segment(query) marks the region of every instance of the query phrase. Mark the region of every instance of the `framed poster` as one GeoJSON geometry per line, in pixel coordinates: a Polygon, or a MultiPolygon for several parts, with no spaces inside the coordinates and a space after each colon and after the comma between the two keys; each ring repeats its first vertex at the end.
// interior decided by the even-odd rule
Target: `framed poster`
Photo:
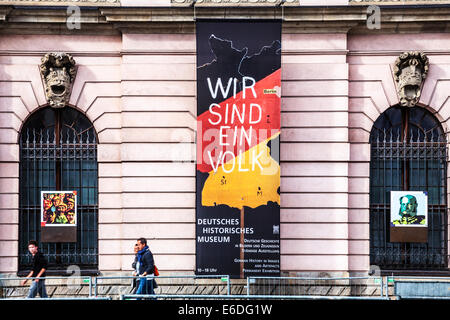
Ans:
{"type": "Polygon", "coordinates": [[[41,191],[41,227],[56,227],[77,226],[77,191],[41,191]]]}
{"type": "Polygon", "coordinates": [[[390,221],[391,227],[428,227],[428,193],[425,191],[391,191],[391,197],[390,202],[391,206],[390,217],[390,221]]]}

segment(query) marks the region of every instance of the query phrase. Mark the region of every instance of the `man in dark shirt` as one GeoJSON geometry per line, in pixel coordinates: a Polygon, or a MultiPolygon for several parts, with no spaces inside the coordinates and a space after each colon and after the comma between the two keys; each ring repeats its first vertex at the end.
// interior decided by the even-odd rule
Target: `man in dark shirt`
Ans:
{"type": "Polygon", "coordinates": [[[138,251],[136,257],[136,261],[137,271],[138,275],[142,277],[139,281],[139,285],[136,294],[154,294],[154,281],[153,277],[154,273],[154,259],[152,254],[147,245],[147,240],[144,238],[139,238],[136,244],[138,251]],[[146,278],[146,276],[151,276],[150,278],[146,278]]]}
{"type": "MultiPolygon", "coordinates": [[[[45,277],[45,273],[47,266],[47,262],[45,258],[39,251],[37,241],[31,240],[28,245],[28,249],[32,256],[32,270],[22,282],[24,286],[30,277],[36,278],[45,277]]],[[[30,288],[28,298],[35,298],[38,292],[41,298],[48,298],[45,285],[45,279],[33,279],[30,288]]]]}

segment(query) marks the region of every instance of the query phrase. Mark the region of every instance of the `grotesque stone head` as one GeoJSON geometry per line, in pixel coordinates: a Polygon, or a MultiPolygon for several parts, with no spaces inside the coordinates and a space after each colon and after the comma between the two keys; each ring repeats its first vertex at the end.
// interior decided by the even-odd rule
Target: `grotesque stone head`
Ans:
{"type": "Polygon", "coordinates": [[[76,72],[75,62],[72,56],[64,53],[47,53],[41,60],[40,71],[44,84],[46,97],[50,106],[56,108],[62,108],[68,103],[70,96],[73,83],[75,78],[76,72]]]}
{"type": "Polygon", "coordinates": [[[398,57],[395,63],[394,72],[394,78],[397,84],[397,90],[400,100],[400,105],[411,107],[415,106],[419,101],[423,82],[426,77],[429,67],[428,57],[424,54],[420,52],[405,52],[398,57]]]}
{"type": "Polygon", "coordinates": [[[401,217],[413,217],[417,215],[417,206],[418,206],[416,197],[415,197],[411,195],[405,195],[400,198],[400,206],[399,213],[401,217]]]}

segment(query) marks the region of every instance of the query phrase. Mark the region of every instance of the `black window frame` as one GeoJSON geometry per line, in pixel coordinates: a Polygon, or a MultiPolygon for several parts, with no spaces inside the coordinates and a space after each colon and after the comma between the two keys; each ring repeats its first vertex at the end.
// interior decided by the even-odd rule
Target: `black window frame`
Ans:
{"type": "Polygon", "coordinates": [[[24,123],[19,135],[19,151],[20,155],[19,172],[19,229],[18,276],[25,275],[31,267],[31,256],[28,252],[27,247],[28,240],[37,240],[40,246],[40,250],[46,257],[48,261],[48,275],[67,275],[67,272],[79,268],[81,275],[98,275],[98,185],[97,134],[92,123],[84,113],[70,106],[58,109],[46,106],[38,109],[30,115],[24,123]],[[40,207],[39,200],[40,192],[45,190],[70,191],[77,190],[77,243],[40,243],[40,207]]]}
{"type": "Polygon", "coordinates": [[[407,275],[449,275],[448,234],[447,177],[448,153],[446,134],[437,118],[425,108],[417,106],[412,108],[397,106],[393,106],[380,115],[373,125],[370,135],[371,154],[370,167],[370,264],[378,266],[383,274],[392,275],[400,274],[407,275]],[[390,242],[389,236],[390,216],[390,203],[389,191],[410,190],[427,191],[429,198],[429,210],[428,243],[410,243],[390,242]]]}

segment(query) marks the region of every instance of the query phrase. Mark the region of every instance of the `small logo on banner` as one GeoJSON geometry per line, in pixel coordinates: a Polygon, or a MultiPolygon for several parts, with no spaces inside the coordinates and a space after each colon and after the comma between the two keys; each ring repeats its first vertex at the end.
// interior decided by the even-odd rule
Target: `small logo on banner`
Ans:
{"type": "Polygon", "coordinates": [[[274,88],[264,89],[263,90],[263,94],[274,94],[278,96],[279,97],[281,97],[281,91],[279,86],[275,86],[274,88]]]}
{"type": "Polygon", "coordinates": [[[279,225],[273,225],[273,234],[278,234],[280,233],[280,229],[279,225]]]}

